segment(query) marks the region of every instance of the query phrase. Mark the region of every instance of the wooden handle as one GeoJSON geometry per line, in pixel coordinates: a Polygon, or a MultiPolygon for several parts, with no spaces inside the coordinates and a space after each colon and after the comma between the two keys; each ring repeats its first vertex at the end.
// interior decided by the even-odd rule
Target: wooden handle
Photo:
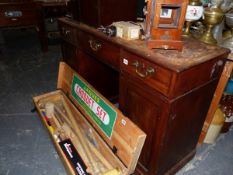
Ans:
{"type": "Polygon", "coordinates": [[[62,98],[61,100],[65,111],[60,107],[59,106],[52,103],[46,106],[50,106],[52,108],[47,109],[47,111],[51,117],[52,115],[61,130],[64,130],[65,135],[69,138],[70,138],[72,142],[80,154],[80,155],[88,167],[88,171],[93,174],[98,174],[102,172],[106,172],[106,170],[110,170],[114,168],[113,167],[105,158],[99,151],[84,135],[83,131],[81,131],[80,127],[77,122],[66,101],[62,98]],[[95,156],[99,160],[97,161],[95,160],[95,156]],[[55,119],[57,119],[58,116],[59,120],[59,121],[55,119]],[[55,116],[56,113],[56,117],[55,116]]]}
{"type": "Polygon", "coordinates": [[[88,141],[87,141],[89,146],[91,150],[94,154],[102,163],[107,169],[113,169],[112,165],[108,162],[98,150],[93,144],[88,141]]]}
{"type": "Polygon", "coordinates": [[[54,113],[54,105],[55,107],[54,103],[50,102],[47,102],[45,105],[45,111],[46,115],[48,118],[52,126],[56,129],[56,128],[60,128],[61,127],[61,123],[56,117],[54,113]]]}
{"type": "MultiPolygon", "coordinates": [[[[70,121],[70,116],[68,119],[68,113],[72,113],[70,112],[68,107],[67,105],[67,109],[64,107],[67,113],[67,115],[64,114],[60,108],[56,105],[54,107],[55,111],[57,111],[64,122],[63,121],[62,129],[65,130],[66,134],[67,134],[68,138],[70,138],[73,143],[80,154],[85,163],[88,167],[92,167],[93,161],[92,163],[87,155],[87,149],[84,147],[86,147],[83,142],[82,136],[79,134],[77,134],[77,129],[71,124],[75,122],[76,124],[76,121],[70,121]],[[68,109],[68,111],[66,110],[68,109]]],[[[95,172],[92,169],[92,168],[88,168],[88,172],[91,173],[95,172]]],[[[64,101],[63,104],[64,105],[64,101]]]]}
{"type": "Polygon", "coordinates": [[[62,127],[65,131],[68,137],[69,138],[70,138],[72,142],[78,151],[83,160],[86,163],[87,167],[90,163],[85,153],[84,149],[80,143],[79,144],[79,140],[76,135],[77,134],[74,134],[72,130],[67,123],[64,123],[62,127]]]}
{"type": "Polygon", "coordinates": [[[73,130],[74,128],[75,133],[79,139],[80,141],[80,145],[81,143],[83,147],[86,154],[87,154],[88,160],[89,160],[91,165],[93,166],[92,169],[93,167],[93,172],[98,172],[99,170],[95,163],[94,159],[88,146],[88,142],[84,136],[83,135],[80,129],[80,127],[77,123],[68,105],[65,100],[66,99],[62,99],[62,102],[67,113],[67,116],[71,122],[72,126],[73,130]]]}
{"type": "Polygon", "coordinates": [[[112,169],[102,174],[103,175],[120,175],[121,173],[121,171],[117,169],[112,169]]]}

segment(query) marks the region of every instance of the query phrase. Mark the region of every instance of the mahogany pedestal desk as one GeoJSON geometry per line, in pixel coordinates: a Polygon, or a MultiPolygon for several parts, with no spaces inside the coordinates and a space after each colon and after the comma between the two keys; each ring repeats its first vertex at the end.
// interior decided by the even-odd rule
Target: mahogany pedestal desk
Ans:
{"type": "Polygon", "coordinates": [[[40,40],[42,51],[46,52],[48,49],[48,45],[47,36],[44,25],[41,3],[37,2],[11,2],[3,1],[5,2],[0,2],[0,27],[35,27],[38,33],[39,38],[40,40]]]}
{"type": "Polygon", "coordinates": [[[183,51],[179,52],[174,50],[151,50],[146,47],[144,41],[137,40],[129,41],[115,37],[109,37],[100,32],[95,29],[67,18],[61,18],[59,21],[59,26],[62,38],[63,59],[90,83],[100,92],[110,100],[118,102],[120,110],[142,129],[147,135],[146,141],[143,148],[136,170],[136,174],[154,175],[173,174],[190,160],[194,156],[199,136],[212,98],[227,57],[229,51],[220,47],[208,45],[195,40],[185,40],[183,51]]]}

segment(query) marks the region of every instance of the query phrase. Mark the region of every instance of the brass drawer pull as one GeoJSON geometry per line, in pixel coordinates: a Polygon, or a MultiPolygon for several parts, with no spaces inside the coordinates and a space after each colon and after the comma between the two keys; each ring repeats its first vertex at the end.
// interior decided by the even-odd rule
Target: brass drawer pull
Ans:
{"type": "Polygon", "coordinates": [[[141,78],[145,78],[154,74],[155,72],[154,68],[149,67],[149,68],[146,69],[145,73],[143,73],[139,71],[138,71],[137,67],[135,71],[137,75],[141,77],[141,78]]]}
{"type": "Polygon", "coordinates": [[[138,68],[140,65],[138,61],[136,61],[131,64],[134,66],[135,66],[135,71],[138,76],[142,78],[145,78],[154,74],[155,72],[154,68],[150,67],[147,68],[145,72],[145,73],[139,71],[138,68]]]}
{"type": "Polygon", "coordinates": [[[67,36],[71,31],[70,30],[65,28],[64,26],[62,29],[62,33],[67,36]]]}
{"type": "Polygon", "coordinates": [[[17,21],[19,19],[15,18],[11,18],[11,21],[17,21]]]}
{"type": "Polygon", "coordinates": [[[102,44],[98,42],[91,39],[89,40],[89,44],[90,48],[94,51],[97,51],[101,49],[102,48],[102,44]]]}
{"type": "Polygon", "coordinates": [[[65,35],[67,35],[72,31],[69,30],[65,30],[65,35]]]}

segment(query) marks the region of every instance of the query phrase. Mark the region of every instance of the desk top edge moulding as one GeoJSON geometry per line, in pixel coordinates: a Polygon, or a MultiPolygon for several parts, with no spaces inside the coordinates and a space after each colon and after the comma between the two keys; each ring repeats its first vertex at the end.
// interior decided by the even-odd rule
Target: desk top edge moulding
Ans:
{"type": "Polygon", "coordinates": [[[74,27],[76,27],[80,30],[86,31],[104,40],[112,43],[128,50],[138,55],[148,59],[150,61],[159,64],[164,67],[173,71],[180,72],[190,68],[194,66],[209,60],[213,58],[213,57],[217,57],[223,54],[227,55],[230,51],[228,49],[220,47],[216,45],[212,45],[204,43],[192,38],[183,38],[183,48],[181,52],[175,50],[155,49],[151,49],[147,47],[144,40],[127,40],[117,37],[111,37],[107,36],[94,28],[87,25],[65,17],[64,18],[60,18],[60,20],[74,27]]]}

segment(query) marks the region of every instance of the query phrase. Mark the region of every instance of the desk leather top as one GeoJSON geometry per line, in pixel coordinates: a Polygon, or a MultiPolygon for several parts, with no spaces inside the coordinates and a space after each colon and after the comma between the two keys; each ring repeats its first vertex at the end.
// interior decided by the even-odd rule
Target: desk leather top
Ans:
{"type": "Polygon", "coordinates": [[[79,29],[92,34],[92,35],[96,36],[100,39],[107,41],[119,46],[124,49],[129,51],[137,55],[145,58],[150,61],[177,72],[180,72],[194,66],[205,62],[214,58],[219,57],[226,58],[230,51],[228,49],[213,45],[206,44],[195,39],[184,39],[184,46],[182,52],[175,50],[153,49],[147,49],[145,41],[141,40],[128,40],[117,37],[111,37],[107,36],[96,29],[86,25],[70,19],[66,18],[60,18],[60,20],[66,23],[76,27],[79,29]]]}

